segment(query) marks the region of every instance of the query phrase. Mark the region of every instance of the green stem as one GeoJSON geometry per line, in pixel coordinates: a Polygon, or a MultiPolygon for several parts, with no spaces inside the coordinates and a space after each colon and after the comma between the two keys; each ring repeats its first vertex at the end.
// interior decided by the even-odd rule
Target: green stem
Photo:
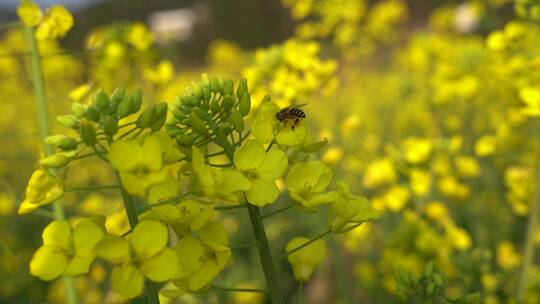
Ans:
{"type": "Polygon", "coordinates": [[[280,281],[273,260],[269,244],[264,227],[263,223],[260,217],[260,212],[257,206],[247,203],[247,208],[256,240],[259,245],[258,250],[265,278],[269,291],[272,303],[277,304],[284,303],[280,285],[280,281]]]}
{"type": "MultiPolygon", "coordinates": [[[[35,38],[33,27],[24,26],[25,35],[30,52],[31,70],[36,99],[36,108],[38,116],[39,130],[44,153],[47,155],[52,155],[54,151],[52,146],[45,144],[44,139],[50,135],[51,133],[49,122],[49,115],[46,91],[41,62],[39,55],[39,50],[37,42],[35,38]]],[[[78,303],[78,299],[73,278],[65,276],[63,278],[66,295],[66,302],[69,304],[74,304],[78,303]]],[[[65,219],[65,212],[64,212],[62,200],[60,199],[53,203],[54,215],[55,219],[60,221],[65,219]]],[[[56,175],[56,171],[51,170],[51,174],[56,175]]]]}
{"type": "Polygon", "coordinates": [[[121,187],[118,185],[102,185],[100,186],[79,187],[68,187],[63,191],[67,192],[86,191],[104,190],[107,189],[118,189],[121,187]]]}
{"type": "MultiPolygon", "coordinates": [[[[130,225],[131,231],[137,226],[138,222],[138,216],[136,208],[134,202],[133,197],[123,188],[125,187],[120,187],[121,193],[128,219],[130,225]]],[[[147,302],[151,304],[158,304],[160,303],[158,295],[157,286],[153,283],[147,280],[146,280],[145,284],[146,286],[146,290],[147,302]]],[[[116,176],[119,183],[121,182],[119,172],[115,171],[116,176]]]]}
{"type": "Polygon", "coordinates": [[[263,293],[267,293],[267,290],[248,288],[235,288],[225,287],[213,285],[212,288],[212,289],[230,292],[244,292],[263,293]]]}
{"type": "MultiPolygon", "coordinates": [[[[256,241],[259,245],[258,250],[261,263],[272,304],[279,304],[284,303],[284,298],[281,291],[280,282],[277,271],[275,267],[269,244],[261,217],[260,211],[258,207],[249,203],[246,198],[246,205],[256,241]]],[[[211,125],[217,136],[215,143],[222,147],[230,161],[234,164],[234,148],[228,140],[221,134],[217,130],[217,125],[211,125]]]]}
{"type": "Polygon", "coordinates": [[[290,209],[294,207],[296,205],[292,204],[290,204],[286,206],[276,210],[268,213],[261,216],[261,219],[264,219],[275,215],[290,209]]]}
{"type": "Polygon", "coordinates": [[[218,206],[213,209],[217,210],[229,210],[233,209],[246,208],[246,204],[240,204],[238,205],[222,206],[218,206]]]}
{"type": "Polygon", "coordinates": [[[280,256],[278,257],[280,258],[284,258],[293,253],[307,246],[331,233],[331,230],[326,230],[326,231],[315,237],[311,239],[303,244],[298,246],[291,250],[280,256]]]}
{"type": "Polygon", "coordinates": [[[302,303],[303,294],[304,282],[305,281],[300,281],[298,288],[297,303],[300,304],[302,303]]]}
{"type": "Polygon", "coordinates": [[[517,303],[525,303],[525,295],[527,287],[527,276],[534,257],[534,237],[538,219],[538,214],[540,210],[540,148],[538,152],[537,163],[536,176],[535,193],[531,205],[530,213],[527,228],[525,244],[523,251],[523,261],[518,283],[517,292],[517,303]]]}

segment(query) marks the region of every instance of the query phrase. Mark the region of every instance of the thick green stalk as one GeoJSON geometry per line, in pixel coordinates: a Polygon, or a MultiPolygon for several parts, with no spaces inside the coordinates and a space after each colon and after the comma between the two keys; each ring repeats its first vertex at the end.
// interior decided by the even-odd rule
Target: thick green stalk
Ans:
{"type": "MultiPolygon", "coordinates": [[[[120,187],[121,193],[131,230],[132,232],[138,223],[138,216],[135,204],[134,205],[133,197],[123,188],[125,187],[120,187]]],[[[145,281],[146,288],[147,302],[150,304],[160,304],[158,293],[157,286],[153,283],[147,280],[145,281]]],[[[115,172],[119,183],[121,182],[118,172],[115,172]]]]}
{"type": "Polygon", "coordinates": [[[535,192],[531,205],[527,228],[526,236],[523,254],[523,259],[521,271],[519,277],[517,292],[517,303],[525,303],[525,296],[527,285],[527,276],[534,257],[534,240],[535,230],[538,224],[538,214],[540,210],[540,147],[538,150],[535,192]]]}
{"type": "MultiPolygon", "coordinates": [[[[52,134],[51,133],[49,122],[49,115],[47,98],[42,68],[39,52],[38,44],[35,38],[33,27],[24,26],[24,30],[30,54],[31,66],[31,71],[35,94],[36,105],[36,109],[38,117],[39,131],[40,136],[43,147],[43,152],[47,155],[51,155],[54,153],[53,148],[49,145],[45,144],[44,139],[52,134]]],[[[77,295],[73,278],[65,276],[63,278],[66,295],[66,299],[67,303],[72,304],[78,303],[77,295]]],[[[62,200],[60,199],[53,204],[54,214],[55,220],[65,220],[65,214],[62,200]]],[[[51,174],[56,175],[56,171],[51,170],[51,174]]]]}
{"type": "MultiPolygon", "coordinates": [[[[270,297],[272,303],[277,304],[285,303],[282,293],[280,285],[280,281],[275,267],[268,240],[262,220],[259,208],[257,206],[253,205],[246,201],[247,207],[255,238],[257,243],[259,244],[258,249],[259,255],[270,297]]],[[[234,147],[224,138],[219,138],[219,133],[216,143],[222,147],[231,162],[234,162],[234,147]]]]}

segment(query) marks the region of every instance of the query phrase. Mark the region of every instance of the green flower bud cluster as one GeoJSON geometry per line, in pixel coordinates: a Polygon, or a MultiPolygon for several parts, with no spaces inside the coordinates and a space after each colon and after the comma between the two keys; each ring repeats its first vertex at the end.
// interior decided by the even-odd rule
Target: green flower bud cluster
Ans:
{"type": "Polygon", "coordinates": [[[446,296],[445,291],[448,286],[448,280],[435,265],[433,261],[430,261],[425,267],[421,275],[417,276],[412,273],[407,271],[402,268],[398,268],[396,272],[396,286],[398,293],[402,299],[408,303],[442,303],[469,304],[478,303],[481,294],[474,293],[463,295],[456,295],[446,296]]]}
{"type": "Polygon", "coordinates": [[[540,20],[540,1],[536,0],[516,0],[515,3],[515,10],[517,14],[518,15],[522,17],[536,21],[540,20]]]}
{"type": "MultiPolygon", "coordinates": [[[[40,165],[53,168],[62,168],[78,155],[80,144],[93,148],[100,144],[99,140],[113,141],[115,136],[123,126],[119,124],[120,120],[138,112],[142,104],[142,92],[139,88],[128,93],[125,87],[118,87],[109,95],[102,90],[97,91],[94,95],[90,104],[74,103],[71,108],[72,114],[58,116],[57,121],[65,127],[75,130],[78,134],[78,138],[69,137],[64,135],[53,135],[46,138],[45,142],[61,150],[57,153],[41,160],[40,165]]],[[[166,121],[168,107],[166,103],[159,103],[148,106],[133,124],[140,129],[149,129],[153,132],[160,130],[166,121]]]]}
{"type": "Polygon", "coordinates": [[[168,131],[170,135],[175,137],[180,146],[189,151],[192,145],[200,146],[210,140],[215,141],[222,146],[226,146],[225,139],[229,135],[234,131],[243,132],[245,128],[244,117],[250,113],[251,107],[251,97],[249,93],[246,80],[242,79],[235,88],[234,82],[230,79],[214,78],[210,79],[206,74],[203,74],[199,83],[193,83],[189,86],[185,95],[179,97],[176,104],[173,109],[174,118],[168,126],[168,131]]]}

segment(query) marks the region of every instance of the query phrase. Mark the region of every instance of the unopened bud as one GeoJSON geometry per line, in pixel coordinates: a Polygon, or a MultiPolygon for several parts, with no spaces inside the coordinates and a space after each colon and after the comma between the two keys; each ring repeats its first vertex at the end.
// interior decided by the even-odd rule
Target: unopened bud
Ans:
{"type": "Polygon", "coordinates": [[[224,88],[223,90],[226,96],[230,96],[233,95],[234,91],[234,85],[233,80],[227,79],[229,80],[225,80],[224,85],[223,84],[224,88]]]}
{"type": "Polygon", "coordinates": [[[67,114],[69,115],[61,115],[57,117],[57,121],[64,126],[68,128],[73,128],[76,126],[78,119],[75,115],[67,114]]]}
{"type": "Polygon", "coordinates": [[[80,118],[85,116],[86,111],[88,107],[88,105],[83,104],[76,102],[74,102],[71,107],[73,114],[80,118]]]}
{"type": "Polygon", "coordinates": [[[247,81],[244,77],[239,83],[237,89],[237,96],[240,100],[244,95],[244,94],[248,93],[248,90],[247,81]]]}
{"type": "Polygon", "coordinates": [[[50,136],[45,139],[45,143],[51,145],[55,146],[63,150],[71,150],[76,149],[77,145],[77,141],[74,139],[70,137],[63,135],[54,135],[50,136]]]}
{"type": "Polygon", "coordinates": [[[239,111],[235,109],[232,113],[230,119],[229,117],[229,121],[236,131],[241,132],[243,131],[245,127],[243,118],[239,111]]]}
{"type": "Polygon", "coordinates": [[[239,104],[239,109],[240,113],[242,116],[246,116],[249,114],[251,107],[251,99],[250,94],[246,92],[241,98],[239,104]]]}
{"type": "Polygon", "coordinates": [[[109,104],[109,99],[107,95],[103,90],[100,90],[94,95],[93,104],[96,106],[102,111],[104,111],[108,108],[109,104]]]}

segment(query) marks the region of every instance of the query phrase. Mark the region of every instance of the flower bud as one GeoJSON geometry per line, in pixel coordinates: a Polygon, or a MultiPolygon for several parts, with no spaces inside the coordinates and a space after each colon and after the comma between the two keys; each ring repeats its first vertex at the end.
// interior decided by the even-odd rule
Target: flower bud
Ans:
{"type": "Polygon", "coordinates": [[[202,89],[200,85],[198,84],[192,83],[191,86],[192,90],[192,94],[198,99],[199,99],[203,96],[202,93],[202,89]]]}
{"type": "Polygon", "coordinates": [[[119,103],[119,104],[116,111],[116,114],[121,118],[125,117],[132,113],[132,98],[128,98],[123,100],[119,103]]]}
{"type": "Polygon", "coordinates": [[[239,111],[235,109],[234,109],[229,119],[229,121],[236,131],[241,132],[244,130],[245,124],[244,126],[244,121],[239,111]]]}
{"type": "Polygon", "coordinates": [[[213,115],[219,112],[220,108],[220,101],[215,99],[210,102],[210,109],[213,115]]]}
{"type": "Polygon", "coordinates": [[[209,87],[210,85],[210,81],[209,76],[205,73],[204,72],[201,76],[201,85],[204,87],[209,87]]]}
{"type": "Polygon", "coordinates": [[[201,118],[200,119],[196,113],[192,113],[190,116],[190,125],[193,130],[201,134],[208,134],[205,124],[201,118]]]}
{"type": "Polygon", "coordinates": [[[220,88],[219,82],[217,78],[212,78],[210,84],[210,90],[214,93],[222,93],[221,86],[220,88]]]}
{"type": "Polygon", "coordinates": [[[245,93],[241,98],[239,104],[239,109],[240,113],[242,116],[246,116],[249,114],[251,106],[251,100],[250,95],[249,93],[245,93]]]}
{"type": "Polygon", "coordinates": [[[182,146],[185,147],[190,147],[192,146],[194,142],[194,138],[190,136],[186,135],[178,135],[176,138],[177,143],[182,146]]]}
{"type": "Polygon", "coordinates": [[[53,135],[51,136],[50,136],[45,139],[45,143],[51,145],[55,146],[63,150],[71,150],[76,149],[77,145],[77,141],[74,139],[64,135],[53,135]]]}
{"type": "Polygon", "coordinates": [[[44,158],[39,161],[40,165],[45,167],[54,168],[60,168],[68,164],[72,157],[76,156],[76,154],[75,150],[71,152],[57,153],[53,155],[44,158]]]}
{"type": "Polygon", "coordinates": [[[99,121],[101,115],[99,109],[94,105],[90,105],[86,112],[86,118],[87,118],[92,121],[96,122],[100,122],[99,121]]]}
{"type": "Polygon", "coordinates": [[[119,102],[125,97],[126,91],[125,87],[119,87],[115,89],[111,95],[111,102],[119,102]]]}
{"type": "Polygon", "coordinates": [[[202,88],[202,95],[205,101],[206,100],[210,100],[211,96],[211,92],[209,87],[207,86],[206,86],[202,88]]]}
{"type": "Polygon", "coordinates": [[[103,90],[99,90],[94,96],[93,103],[96,107],[102,111],[104,111],[108,108],[110,101],[109,103],[109,99],[105,92],[103,90]]]}
{"type": "Polygon", "coordinates": [[[153,105],[151,106],[146,108],[143,112],[138,118],[136,123],[137,127],[142,128],[148,128],[152,123],[154,115],[155,110],[155,106],[153,105]]]}
{"type": "Polygon", "coordinates": [[[161,129],[166,120],[167,112],[168,107],[166,102],[152,105],[145,110],[139,117],[136,124],[140,128],[151,128],[152,132],[161,129]]]}
{"type": "Polygon", "coordinates": [[[223,100],[223,106],[225,111],[229,111],[236,103],[236,98],[232,96],[226,96],[223,100]]]}
{"type": "Polygon", "coordinates": [[[202,117],[201,118],[206,116],[206,112],[199,107],[193,107],[192,110],[192,112],[196,114],[198,117],[202,117]]]}
{"type": "Polygon", "coordinates": [[[224,95],[229,96],[233,95],[234,91],[234,85],[233,80],[228,79],[227,81],[226,79],[223,86],[225,87],[223,89],[224,95]]]}
{"type": "Polygon", "coordinates": [[[117,133],[118,129],[118,124],[119,122],[117,118],[115,117],[107,116],[103,124],[103,128],[106,135],[110,137],[117,133]]]}
{"type": "Polygon", "coordinates": [[[244,94],[248,93],[247,81],[244,77],[239,83],[237,89],[237,96],[240,100],[244,95],[244,94]]]}
{"type": "Polygon", "coordinates": [[[131,95],[131,109],[130,114],[138,112],[140,110],[142,103],[142,99],[143,93],[141,89],[138,88],[134,90],[131,95]]]}
{"type": "Polygon", "coordinates": [[[96,141],[96,136],[94,127],[90,124],[90,123],[86,122],[81,124],[81,127],[80,132],[81,138],[85,145],[91,147],[95,145],[96,141]]]}
{"type": "Polygon", "coordinates": [[[160,103],[155,105],[155,113],[153,121],[151,127],[150,127],[152,131],[157,131],[161,129],[165,123],[166,121],[168,108],[168,104],[166,103],[160,103]]]}
{"type": "Polygon", "coordinates": [[[175,137],[176,136],[183,134],[183,131],[179,128],[173,125],[174,126],[168,126],[167,131],[170,135],[175,137]]]}
{"type": "Polygon", "coordinates": [[[86,111],[88,107],[88,105],[83,104],[76,102],[74,102],[71,107],[73,114],[80,118],[85,116],[86,111]]]}
{"type": "Polygon", "coordinates": [[[57,117],[57,121],[64,126],[68,128],[73,128],[76,126],[78,119],[75,115],[71,115],[69,114],[67,115],[61,115],[57,117]]]}

